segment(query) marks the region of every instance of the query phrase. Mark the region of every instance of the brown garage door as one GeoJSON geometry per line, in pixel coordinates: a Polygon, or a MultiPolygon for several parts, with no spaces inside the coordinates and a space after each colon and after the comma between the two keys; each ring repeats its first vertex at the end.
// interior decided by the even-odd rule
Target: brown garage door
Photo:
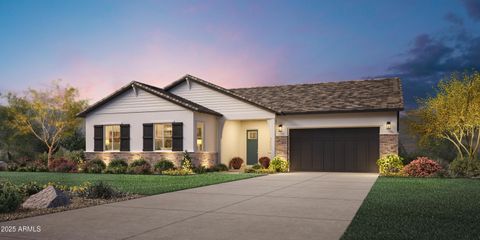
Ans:
{"type": "Polygon", "coordinates": [[[375,162],[379,156],[379,128],[331,128],[327,129],[290,129],[290,170],[295,171],[329,171],[352,172],[377,172],[378,170],[375,162]]]}

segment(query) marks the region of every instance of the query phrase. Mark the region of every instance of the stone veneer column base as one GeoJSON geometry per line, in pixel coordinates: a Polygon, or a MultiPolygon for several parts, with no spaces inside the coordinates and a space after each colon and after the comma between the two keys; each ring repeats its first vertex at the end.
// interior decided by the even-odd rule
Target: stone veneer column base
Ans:
{"type": "MultiPolygon", "coordinates": [[[[158,162],[162,160],[168,160],[173,162],[176,167],[180,167],[181,163],[183,159],[183,152],[85,152],[86,161],[98,158],[102,160],[107,164],[112,160],[116,158],[125,159],[129,164],[135,160],[142,158],[148,161],[153,165],[158,162]]],[[[218,154],[215,152],[189,152],[189,154],[192,159],[192,163],[196,166],[201,166],[210,167],[215,166],[218,162],[218,154]]]]}
{"type": "Polygon", "coordinates": [[[287,161],[288,159],[288,136],[276,136],[275,139],[275,155],[278,156],[285,158],[287,161]]]}
{"type": "Polygon", "coordinates": [[[388,154],[398,154],[398,134],[380,134],[379,137],[379,141],[380,145],[379,149],[380,157],[381,157],[388,154]]]}

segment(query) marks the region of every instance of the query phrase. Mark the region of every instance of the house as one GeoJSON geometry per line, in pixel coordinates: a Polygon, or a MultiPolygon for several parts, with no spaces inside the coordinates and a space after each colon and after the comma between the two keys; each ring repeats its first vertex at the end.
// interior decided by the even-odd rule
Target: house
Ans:
{"type": "Polygon", "coordinates": [[[217,163],[228,164],[233,157],[241,157],[249,165],[256,164],[259,157],[266,156],[271,158],[278,155],[288,159],[291,171],[326,171],[377,172],[376,162],[380,155],[398,152],[398,133],[399,111],[403,111],[403,100],[400,78],[390,78],[352,81],[227,89],[190,75],[186,75],[162,89],[157,87],[134,81],[125,86],[81,112],[79,116],[85,118],[86,130],[86,159],[100,158],[107,162],[114,158],[124,158],[130,161],[142,157],[153,163],[162,159],[170,160],[179,165],[185,150],[189,151],[195,165],[211,166],[217,163]]]}

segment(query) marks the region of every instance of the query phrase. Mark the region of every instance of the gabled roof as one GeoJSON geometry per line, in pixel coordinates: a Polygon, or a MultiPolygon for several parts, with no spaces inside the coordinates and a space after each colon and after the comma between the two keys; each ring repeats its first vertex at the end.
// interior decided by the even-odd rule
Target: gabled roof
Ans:
{"type": "Polygon", "coordinates": [[[376,79],[349,81],[291,85],[245,88],[230,89],[230,91],[238,95],[246,97],[248,96],[250,100],[275,111],[281,114],[329,113],[376,111],[401,111],[404,107],[400,78],[384,78],[382,79],[376,79]]]}
{"type": "Polygon", "coordinates": [[[89,113],[93,111],[107,103],[114,98],[129,90],[134,87],[135,88],[141,89],[154,95],[164,99],[178,105],[193,111],[210,114],[218,116],[222,116],[222,114],[195,103],[176,95],[170,93],[160,88],[156,87],[143,83],[133,81],[128,84],[106,97],[97,102],[78,114],[77,113],[77,117],[85,117],[89,113]]]}
{"type": "Polygon", "coordinates": [[[229,96],[245,102],[263,109],[271,112],[278,113],[278,112],[271,108],[265,105],[261,104],[260,104],[254,100],[253,100],[247,95],[242,95],[238,94],[235,92],[230,90],[214,84],[205,80],[201,79],[191,75],[188,74],[183,77],[164,87],[164,91],[169,91],[184,82],[188,81],[192,81],[209,88],[222,93],[229,96]]]}

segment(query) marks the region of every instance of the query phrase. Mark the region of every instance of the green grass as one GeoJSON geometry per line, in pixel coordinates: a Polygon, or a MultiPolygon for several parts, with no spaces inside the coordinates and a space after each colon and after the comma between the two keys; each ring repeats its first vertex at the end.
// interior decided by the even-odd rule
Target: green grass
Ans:
{"type": "Polygon", "coordinates": [[[398,178],[380,177],[376,182],[345,233],[341,239],[462,239],[480,239],[480,180],[471,179],[411,178],[398,178]]]}
{"type": "Polygon", "coordinates": [[[212,173],[184,176],[147,175],[134,175],[112,174],[83,174],[61,173],[47,173],[25,172],[0,172],[0,179],[6,179],[16,184],[20,184],[26,182],[35,181],[40,184],[45,184],[49,182],[58,182],[64,185],[72,186],[81,184],[87,181],[91,183],[101,181],[108,183],[122,191],[127,192],[144,195],[151,195],[214,184],[232,181],[254,177],[260,175],[252,174],[238,174],[216,173],[212,173]]]}

